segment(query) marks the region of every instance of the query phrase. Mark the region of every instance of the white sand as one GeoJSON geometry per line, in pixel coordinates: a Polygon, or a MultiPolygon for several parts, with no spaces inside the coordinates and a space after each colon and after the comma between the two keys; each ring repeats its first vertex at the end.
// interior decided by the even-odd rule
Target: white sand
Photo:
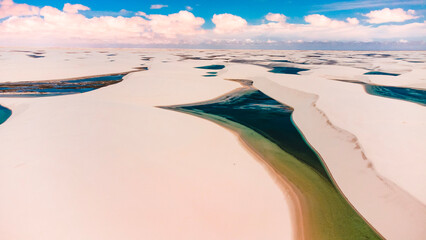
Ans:
{"type": "MultiPolygon", "coordinates": [[[[426,152],[424,145],[426,141],[426,109],[419,104],[368,95],[361,85],[331,81],[320,76],[325,72],[332,75],[332,67],[326,66],[326,70],[321,71],[322,66],[313,66],[314,70],[298,75],[279,74],[267,73],[263,67],[232,64],[227,67],[228,71],[223,78],[244,78],[254,80],[255,86],[270,96],[295,108],[294,117],[295,122],[312,145],[322,156],[342,191],[359,212],[387,239],[423,239],[426,235],[426,190],[425,160],[426,152]]],[[[343,67],[344,71],[337,66],[334,71],[346,77],[357,74],[360,70],[343,67]]],[[[417,75],[417,82],[421,81],[422,75],[417,75]]]]}
{"type": "Polygon", "coordinates": [[[277,100],[294,107],[294,121],[311,144],[321,155],[343,193],[368,222],[387,239],[426,239],[426,168],[424,143],[426,142],[426,108],[418,104],[366,94],[361,85],[336,81],[331,79],[352,80],[394,86],[413,86],[424,89],[426,64],[394,59],[399,56],[411,60],[426,60],[425,52],[390,52],[392,58],[374,58],[362,56],[363,52],[327,52],[323,59],[337,61],[331,65],[319,65],[323,60],[307,57],[311,51],[243,51],[151,50],[108,50],[117,54],[113,63],[99,50],[84,59],[84,49],[67,61],[59,60],[71,57],[62,50],[49,50],[45,58],[33,59],[22,53],[11,53],[4,50],[0,54],[0,79],[11,81],[54,79],[128,71],[144,62],[151,70],[129,75],[123,82],[88,93],[70,96],[29,99],[0,99],[0,104],[13,110],[13,116],[0,127],[2,161],[0,161],[1,176],[0,195],[10,197],[0,199],[1,225],[0,234],[4,234],[6,239],[65,239],[107,239],[289,239],[292,235],[289,205],[265,169],[238,143],[237,138],[224,129],[202,119],[152,107],[202,101],[216,97],[238,86],[235,82],[222,81],[226,78],[244,78],[254,80],[255,86],[277,100]],[[299,75],[268,73],[266,68],[247,64],[223,62],[226,58],[256,60],[256,64],[270,64],[265,59],[278,59],[284,54],[288,60],[309,63],[298,67],[312,69],[299,75]],[[201,78],[208,71],[192,67],[223,63],[228,66],[219,72],[218,77],[201,78]],[[179,61],[177,54],[192,54],[199,57],[226,54],[211,61],[195,60],[179,61]],[[398,77],[362,75],[372,70],[402,73],[398,77]],[[156,57],[151,61],[140,61],[140,54],[156,57]]]}
{"type": "MultiPolygon", "coordinates": [[[[161,63],[163,53],[157,53],[155,59],[149,63],[150,71],[130,74],[123,82],[84,94],[57,97],[0,99],[1,104],[13,110],[11,118],[0,127],[1,144],[0,181],[0,238],[5,240],[26,239],[89,239],[292,239],[293,229],[285,195],[260,163],[244,149],[235,136],[226,130],[208,121],[184,114],[153,107],[157,105],[184,103],[204,100],[218,96],[239,86],[235,83],[213,79],[201,79],[199,70],[192,71],[193,67],[204,63],[161,63]]],[[[13,73],[6,72],[11,79],[28,80],[49,78],[53,79],[71,77],[78,74],[53,67],[44,77],[43,73],[33,74],[22,61],[20,76],[13,79],[13,73]]],[[[92,71],[102,61],[96,60],[92,63],[89,58],[78,70],[86,74],[94,74],[127,70],[125,61],[113,67],[103,68],[103,72],[92,71]]],[[[41,59],[31,59],[34,65],[41,59]]],[[[36,72],[37,66],[30,66],[36,72]]]]}

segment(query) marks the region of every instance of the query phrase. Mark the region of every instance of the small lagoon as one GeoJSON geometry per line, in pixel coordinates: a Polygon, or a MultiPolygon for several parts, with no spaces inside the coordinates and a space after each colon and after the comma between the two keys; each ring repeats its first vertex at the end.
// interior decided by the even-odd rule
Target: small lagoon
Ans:
{"type": "Polygon", "coordinates": [[[0,105],[0,124],[2,124],[11,116],[12,112],[11,110],[0,105]]]}
{"type": "MultiPolygon", "coordinates": [[[[0,97],[42,97],[66,95],[88,92],[107,86],[121,82],[127,73],[117,74],[104,76],[90,77],[75,79],[63,80],[41,81],[34,81],[12,82],[0,83],[0,97]]],[[[12,114],[11,110],[0,105],[0,124],[4,123],[12,114]]],[[[146,69],[140,69],[141,71],[146,69]]]]}
{"type": "Polygon", "coordinates": [[[220,70],[226,67],[223,65],[207,65],[209,66],[206,66],[194,67],[200,69],[215,70],[220,70]]]}
{"type": "Polygon", "coordinates": [[[269,71],[269,72],[281,74],[293,74],[298,75],[300,71],[301,72],[304,71],[308,71],[309,69],[293,67],[273,67],[273,69],[269,71]]]}
{"type": "Polygon", "coordinates": [[[372,71],[370,72],[364,73],[364,75],[378,75],[393,76],[398,76],[401,74],[390,73],[378,71],[372,71]]]}
{"type": "Polygon", "coordinates": [[[310,147],[306,143],[293,123],[291,119],[291,115],[293,111],[290,107],[284,105],[269,97],[258,90],[252,90],[240,95],[229,97],[226,100],[204,105],[185,106],[181,109],[192,110],[199,110],[203,112],[220,116],[248,127],[255,130],[268,139],[274,142],[284,150],[312,167],[324,177],[328,179],[328,175],[320,160],[310,147]]]}
{"type": "Polygon", "coordinates": [[[402,87],[387,86],[370,84],[359,81],[341,80],[335,80],[338,81],[348,83],[358,84],[362,85],[367,93],[371,95],[395,99],[416,103],[422,105],[426,105],[426,90],[410,88],[402,87]]]}
{"type": "Polygon", "coordinates": [[[424,90],[409,88],[399,87],[385,86],[365,84],[364,87],[367,93],[371,94],[372,95],[390,98],[402,100],[420,104],[422,105],[426,105],[426,91],[424,90]]]}
{"type": "Polygon", "coordinates": [[[0,97],[38,97],[55,96],[72,94],[88,92],[103,87],[121,82],[125,74],[115,74],[117,75],[112,75],[96,77],[91,77],[78,79],[68,80],[44,81],[30,81],[20,82],[4,83],[0,83],[0,97]]]}
{"type": "MultiPolygon", "coordinates": [[[[194,67],[199,69],[214,70],[220,70],[226,67],[223,65],[207,65],[209,66],[194,67]]],[[[210,72],[205,72],[207,73],[201,76],[205,77],[216,77],[218,72],[216,71],[208,71],[210,72]]]]}

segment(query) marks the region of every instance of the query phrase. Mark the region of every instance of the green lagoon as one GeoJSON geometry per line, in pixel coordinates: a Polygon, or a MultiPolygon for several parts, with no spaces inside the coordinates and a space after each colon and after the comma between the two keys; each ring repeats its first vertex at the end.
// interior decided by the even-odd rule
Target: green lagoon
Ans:
{"type": "Polygon", "coordinates": [[[296,211],[301,213],[295,221],[304,223],[296,229],[303,229],[303,233],[297,233],[304,235],[306,239],[334,239],[338,240],[345,239],[352,240],[369,239],[382,239],[350,205],[335,186],[321,160],[311,148],[292,121],[292,108],[278,102],[264,94],[260,91],[247,86],[239,91],[211,101],[189,105],[173,106],[164,108],[194,115],[214,122],[238,134],[246,144],[253,151],[276,171],[280,178],[287,182],[298,194],[297,200],[302,208],[296,211]]]}

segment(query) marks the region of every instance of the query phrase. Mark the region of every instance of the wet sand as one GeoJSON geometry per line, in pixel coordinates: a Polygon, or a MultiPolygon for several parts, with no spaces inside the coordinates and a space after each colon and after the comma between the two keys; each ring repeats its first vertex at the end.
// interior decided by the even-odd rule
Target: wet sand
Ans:
{"type": "Polygon", "coordinates": [[[246,86],[221,97],[206,102],[167,107],[164,108],[194,115],[214,122],[234,132],[249,150],[269,167],[272,175],[286,192],[291,192],[289,200],[294,208],[293,221],[295,225],[296,239],[381,239],[358,214],[335,187],[328,177],[321,171],[322,167],[317,165],[308,154],[309,149],[303,149],[304,142],[296,141],[300,136],[298,132],[292,132],[296,127],[284,127],[288,120],[291,125],[290,116],[292,110],[285,106],[274,101],[250,86],[246,86]],[[247,122],[248,117],[259,121],[251,121],[247,122]],[[300,147],[304,150],[294,151],[300,147]],[[274,131],[272,126],[278,127],[274,131]],[[281,119],[277,123],[276,119],[281,119]],[[267,129],[272,129],[269,133],[267,129]],[[275,137],[271,133],[275,132],[275,137]]]}

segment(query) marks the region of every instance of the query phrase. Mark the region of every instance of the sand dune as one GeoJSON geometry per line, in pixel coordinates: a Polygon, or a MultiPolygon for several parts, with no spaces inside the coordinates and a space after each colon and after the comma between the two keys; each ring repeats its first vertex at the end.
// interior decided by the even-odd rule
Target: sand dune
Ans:
{"type": "Polygon", "coordinates": [[[315,52],[320,58],[309,57],[310,51],[242,51],[127,49],[46,49],[40,58],[30,57],[36,49],[4,49],[0,51],[0,81],[5,82],[52,80],[131,71],[140,66],[148,67],[148,71],[130,73],[120,83],[82,94],[40,98],[0,98],[0,104],[12,110],[12,116],[0,126],[0,196],[0,225],[0,238],[8,239],[292,239],[294,235],[288,194],[274,180],[264,166],[239,143],[238,138],[225,129],[202,119],[155,107],[198,102],[214,98],[239,87],[238,83],[223,80],[230,78],[253,80],[256,87],[271,97],[295,108],[293,120],[313,148],[320,154],[337,184],[352,205],[386,239],[424,239],[426,220],[425,150],[423,146],[426,141],[426,107],[414,103],[370,95],[366,93],[361,85],[335,81],[339,79],[394,86],[413,86],[424,89],[424,71],[426,64],[411,61],[425,58],[425,52],[391,52],[389,57],[371,57],[361,52],[315,52]],[[267,72],[274,66],[308,68],[297,75],[267,72]],[[386,71],[401,74],[397,76],[364,75],[367,71],[386,71]],[[194,68],[214,64],[225,65],[225,69],[211,70],[194,68]],[[209,77],[201,77],[211,71],[218,72],[209,77]]]}

